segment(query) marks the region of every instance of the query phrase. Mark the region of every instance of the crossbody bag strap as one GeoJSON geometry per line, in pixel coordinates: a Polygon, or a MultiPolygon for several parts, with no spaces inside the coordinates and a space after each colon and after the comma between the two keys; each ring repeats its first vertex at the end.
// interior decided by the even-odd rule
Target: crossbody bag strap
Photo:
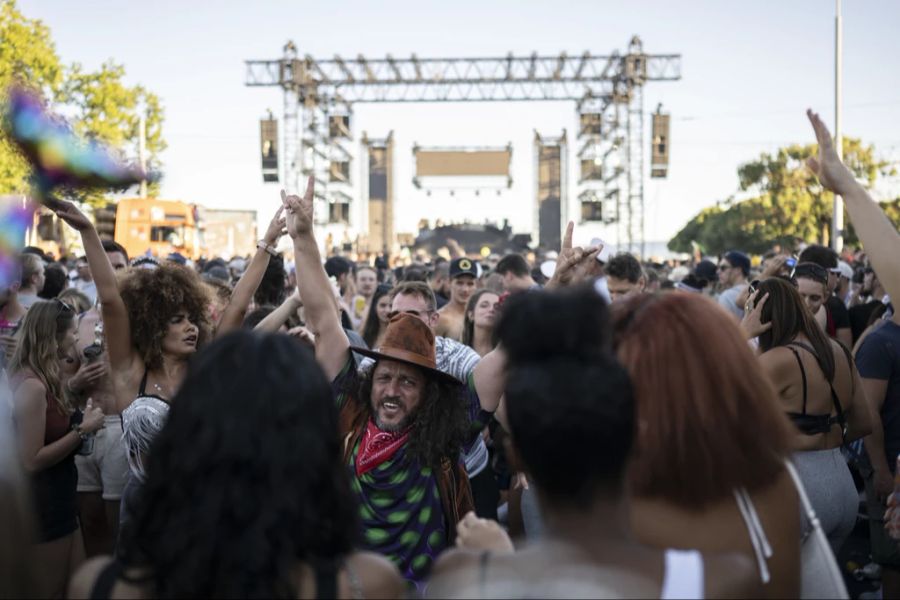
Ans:
{"type": "Polygon", "coordinates": [[[790,460],[785,459],[784,464],[792,479],[800,501],[802,510],[809,520],[810,530],[817,527],[821,527],[819,520],[808,497],[804,486],[794,466],[790,460]]]}

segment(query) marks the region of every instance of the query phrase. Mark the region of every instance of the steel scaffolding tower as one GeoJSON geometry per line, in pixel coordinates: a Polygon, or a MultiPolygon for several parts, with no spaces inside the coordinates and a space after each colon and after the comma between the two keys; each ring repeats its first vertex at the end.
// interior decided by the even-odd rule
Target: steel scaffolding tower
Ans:
{"type": "MultiPolygon", "coordinates": [[[[554,56],[527,55],[486,58],[399,58],[369,59],[361,55],[351,60],[336,56],[332,59],[299,58],[295,45],[289,41],[280,60],[247,60],[245,83],[249,86],[280,86],[284,91],[285,125],[284,180],[289,192],[300,189],[300,175],[315,174],[322,204],[346,200],[347,193],[340,188],[350,180],[334,176],[334,161],[350,161],[350,156],[330,127],[330,114],[349,114],[354,103],[419,102],[528,101],[574,100],[582,123],[577,139],[583,169],[580,181],[583,220],[616,222],[621,230],[619,244],[631,250],[643,239],[643,86],[650,81],[675,81],[681,78],[681,56],[677,54],[644,54],[640,38],[632,38],[627,54],[593,55],[588,52],[570,57],[564,52],[554,56]],[[611,203],[616,207],[613,215],[608,209],[611,203]]],[[[318,209],[317,213],[325,218],[331,212],[318,209]]]]}

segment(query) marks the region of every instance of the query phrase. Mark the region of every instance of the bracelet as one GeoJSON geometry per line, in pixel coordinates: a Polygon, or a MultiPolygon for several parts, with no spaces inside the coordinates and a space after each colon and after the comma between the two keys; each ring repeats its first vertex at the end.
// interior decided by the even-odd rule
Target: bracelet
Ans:
{"type": "Polygon", "coordinates": [[[83,431],[80,423],[77,423],[71,426],[71,430],[75,432],[79,437],[83,441],[88,440],[89,434],[83,431]]]}
{"type": "Polygon", "coordinates": [[[268,244],[263,240],[257,241],[257,249],[264,250],[272,256],[277,256],[276,249],[272,246],[268,244]]]}

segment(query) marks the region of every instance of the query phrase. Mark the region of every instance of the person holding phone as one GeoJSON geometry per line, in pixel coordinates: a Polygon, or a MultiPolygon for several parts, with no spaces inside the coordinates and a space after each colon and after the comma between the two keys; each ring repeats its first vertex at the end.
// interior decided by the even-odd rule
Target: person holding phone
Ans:
{"type": "Polygon", "coordinates": [[[59,300],[35,302],[23,319],[16,349],[9,364],[10,380],[13,395],[14,419],[21,458],[25,471],[31,474],[32,496],[39,527],[36,554],[41,571],[39,581],[44,585],[43,594],[47,597],[62,597],[68,577],[85,557],[81,532],[77,517],[76,495],[77,473],[73,458],[86,439],[104,426],[103,411],[88,401],[84,414],[77,413],[64,391],[65,383],[61,365],[75,344],[75,313],[59,300]]]}

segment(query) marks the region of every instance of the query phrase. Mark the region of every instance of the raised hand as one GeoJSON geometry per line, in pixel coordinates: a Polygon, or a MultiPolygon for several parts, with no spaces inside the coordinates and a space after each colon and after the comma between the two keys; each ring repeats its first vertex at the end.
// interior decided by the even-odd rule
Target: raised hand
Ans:
{"type": "Polygon", "coordinates": [[[769,296],[768,292],[760,298],[758,302],[755,301],[759,294],[759,290],[756,290],[749,298],[745,306],[745,313],[740,325],[746,334],[748,338],[755,338],[772,328],[772,322],[762,323],[761,316],[763,308],[769,296]]]}
{"type": "Polygon", "coordinates": [[[107,374],[107,367],[105,361],[101,360],[93,363],[82,362],[78,371],[69,379],[67,384],[70,390],[75,393],[80,394],[93,391],[107,374]]]}
{"type": "Polygon", "coordinates": [[[291,238],[293,239],[312,232],[313,221],[314,187],[314,177],[310,176],[305,194],[302,198],[296,195],[287,195],[283,189],[281,193],[282,202],[286,210],[285,218],[287,231],[291,238]]]}
{"type": "Polygon", "coordinates": [[[283,203],[278,209],[275,215],[269,224],[263,239],[266,244],[274,247],[277,243],[280,237],[286,233],[286,218],[282,215],[285,208],[283,203]]]}
{"type": "Polygon", "coordinates": [[[547,287],[552,288],[576,283],[594,274],[597,265],[596,258],[602,250],[602,246],[585,248],[579,247],[573,247],[574,222],[569,221],[558,257],[555,272],[547,287]]]}
{"type": "Polygon", "coordinates": [[[819,179],[825,188],[840,195],[844,194],[857,184],[852,173],[843,163],[837,153],[830,132],[818,114],[808,108],[807,115],[813,127],[817,139],[819,151],[818,158],[814,157],[807,158],[807,165],[819,179]]]}
{"type": "Polygon", "coordinates": [[[52,211],[61,219],[76,230],[82,232],[93,227],[93,225],[86,215],[71,202],[50,197],[43,198],[44,205],[52,211]]]}

